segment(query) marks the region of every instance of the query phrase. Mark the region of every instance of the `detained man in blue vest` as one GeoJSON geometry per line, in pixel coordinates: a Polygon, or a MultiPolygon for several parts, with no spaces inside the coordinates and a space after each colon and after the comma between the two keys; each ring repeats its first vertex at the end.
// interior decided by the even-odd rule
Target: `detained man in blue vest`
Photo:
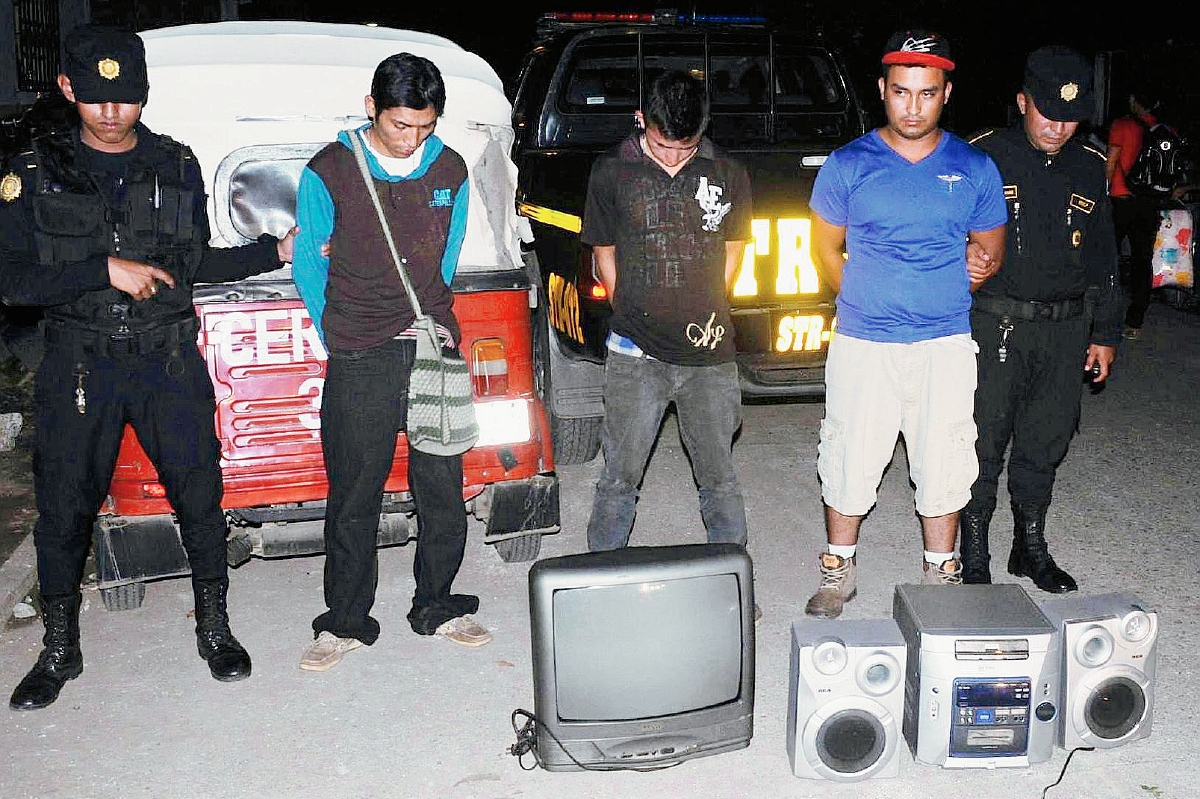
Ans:
{"type": "MultiPolygon", "coordinates": [[[[313,620],[314,639],[301,657],[301,669],[324,672],[339,662],[345,652],[376,642],[381,626],[371,615],[377,580],[376,542],[385,481],[392,465],[397,436],[406,426],[408,384],[416,351],[415,316],[351,146],[352,135],[361,142],[394,242],[403,255],[422,310],[436,321],[444,348],[456,349],[461,337],[449,285],[456,270],[467,221],[468,175],[464,159],[433,134],[445,105],[445,86],[436,64],[420,56],[402,52],[386,59],[377,66],[365,104],[370,124],[344,133],[314,156],[302,174],[298,194],[294,281],[329,352],[321,415],[321,430],[329,490],[326,509],[324,591],[327,610],[313,620]]],[[[434,455],[409,447],[409,476],[419,526],[414,565],[416,587],[408,621],[416,634],[441,636],[464,646],[482,646],[492,635],[469,615],[478,609],[479,597],[450,593],[464,554],[468,525],[461,490],[463,479],[462,455],[434,455]]]]}

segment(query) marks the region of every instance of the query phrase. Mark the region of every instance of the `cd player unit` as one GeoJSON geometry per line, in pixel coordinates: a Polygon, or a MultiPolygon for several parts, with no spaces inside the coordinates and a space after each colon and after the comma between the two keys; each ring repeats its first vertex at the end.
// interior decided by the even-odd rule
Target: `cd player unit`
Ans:
{"type": "Polygon", "coordinates": [[[893,614],[907,645],[904,734],[916,761],[952,768],[1023,766],[1048,760],[1052,755],[1057,729],[1060,684],[1057,630],[1019,585],[983,585],[939,586],[899,585],[894,592],[893,614]]]}

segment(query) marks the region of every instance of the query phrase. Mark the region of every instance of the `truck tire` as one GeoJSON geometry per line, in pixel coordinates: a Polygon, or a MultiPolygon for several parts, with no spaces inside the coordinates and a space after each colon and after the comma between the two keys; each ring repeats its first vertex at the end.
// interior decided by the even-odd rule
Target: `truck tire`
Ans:
{"type": "Polygon", "coordinates": [[[108,588],[100,589],[101,597],[105,608],[110,611],[116,611],[133,610],[139,608],[143,603],[145,595],[145,582],[135,582],[108,588]]]}
{"type": "Polygon", "coordinates": [[[601,444],[602,418],[592,417],[573,419],[561,418],[551,414],[551,430],[556,462],[560,464],[581,464],[589,462],[597,456],[601,444]]]}
{"type": "Polygon", "coordinates": [[[504,539],[497,541],[493,545],[502,561],[506,563],[526,562],[535,560],[540,552],[542,534],[537,533],[504,539]]]}
{"type": "Polygon", "coordinates": [[[553,449],[556,463],[562,465],[584,464],[595,458],[600,449],[603,417],[566,418],[555,414],[551,362],[551,332],[544,302],[540,302],[533,321],[534,335],[533,343],[536,387],[541,397],[550,424],[553,449]]]}

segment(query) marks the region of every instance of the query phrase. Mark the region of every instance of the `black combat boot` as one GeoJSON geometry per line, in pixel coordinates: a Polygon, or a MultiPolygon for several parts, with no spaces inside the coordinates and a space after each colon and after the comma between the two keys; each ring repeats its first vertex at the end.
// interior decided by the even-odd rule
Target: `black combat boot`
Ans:
{"type": "Polygon", "coordinates": [[[1049,552],[1044,534],[1046,507],[1022,506],[1013,504],[1014,524],[1014,538],[1008,566],[1009,574],[1020,577],[1030,577],[1038,588],[1051,593],[1064,593],[1078,590],[1076,581],[1056,564],[1049,552]]]}
{"type": "Polygon", "coordinates": [[[193,580],[197,644],[200,657],[208,663],[213,678],[219,681],[228,682],[248,678],[251,673],[251,661],[249,655],[236,639],[229,628],[226,601],[228,578],[206,580],[193,580]]]}
{"type": "Polygon", "coordinates": [[[42,612],[45,631],[43,638],[44,647],[36,663],[15,689],[10,699],[10,707],[15,710],[28,710],[46,707],[56,700],[63,685],[81,674],[83,663],[80,646],[79,617],[81,595],[77,592],[72,594],[42,597],[42,612]]]}
{"type": "Polygon", "coordinates": [[[991,584],[989,544],[989,526],[993,511],[989,509],[985,511],[972,511],[964,510],[960,515],[960,557],[962,565],[962,580],[964,584],[991,584]]]}

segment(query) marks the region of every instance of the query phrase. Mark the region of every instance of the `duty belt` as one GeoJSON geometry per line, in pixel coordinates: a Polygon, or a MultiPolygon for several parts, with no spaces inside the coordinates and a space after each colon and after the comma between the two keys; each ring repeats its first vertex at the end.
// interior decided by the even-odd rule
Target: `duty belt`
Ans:
{"type": "Polygon", "coordinates": [[[54,344],[70,346],[88,354],[102,356],[122,356],[147,355],[174,350],[185,341],[195,344],[199,321],[193,316],[185,319],[137,330],[98,329],[71,325],[55,319],[47,319],[45,326],[46,341],[54,344]]]}
{"type": "Polygon", "coordinates": [[[1024,301],[1002,296],[984,295],[976,294],[973,299],[973,308],[997,316],[1030,321],[1063,321],[1075,318],[1083,314],[1087,306],[1083,297],[1054,301],[1024,301]]]}

